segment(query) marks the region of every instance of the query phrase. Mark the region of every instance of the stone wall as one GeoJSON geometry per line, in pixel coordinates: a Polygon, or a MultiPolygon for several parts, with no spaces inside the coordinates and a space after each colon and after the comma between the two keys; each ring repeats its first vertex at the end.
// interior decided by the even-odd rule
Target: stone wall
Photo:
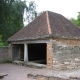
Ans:
{"type": "MultiPolygon", "coordinates": [[[[66,43],[67,41],[66,39],[65,43],[63,39],[63,41],[60,40],[56,41],[58,40],[53,40],[52,43],[52,50],[53,54],[52,52],[53,60],[53,64],[52,62],[53,66],[53,69],[73,69],[80,68],[80,45],[75,45],[77,44],[73,45],[72,43],[69,44],[69,39],[68,41],[68,44],[66,43]]],[[[70,41],[71,42],[71,39],[70,41]]],[[[73,40],[72,41],[73,43],[73,40]]]]}
{"type": "Polygon", "coordinates": [[[8,53],[9,48],[7,47],[0,47],[0,62],[6,62],[10,60],[10,57],[8,53]]]}
{"type": "Polygon", "coordinates": [[[27,77],[31,79],[44,80],[80,80],[80,77],[78,76],[72,75],[68,77],[60,76],[56,76],[44,75],[37,74],[29,73],[31,74],[27,74],[27,77]]]}

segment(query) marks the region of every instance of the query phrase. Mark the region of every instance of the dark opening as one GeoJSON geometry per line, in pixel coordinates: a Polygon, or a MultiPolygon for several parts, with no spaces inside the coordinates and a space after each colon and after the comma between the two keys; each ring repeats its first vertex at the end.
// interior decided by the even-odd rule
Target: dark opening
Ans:
{"type": "Polygon", "coordinates": [[[46,64],[46,43],[38,43],[34,44],[28,44],[28,57],[29,61],[33,61],[37,63],[46,64]]]}

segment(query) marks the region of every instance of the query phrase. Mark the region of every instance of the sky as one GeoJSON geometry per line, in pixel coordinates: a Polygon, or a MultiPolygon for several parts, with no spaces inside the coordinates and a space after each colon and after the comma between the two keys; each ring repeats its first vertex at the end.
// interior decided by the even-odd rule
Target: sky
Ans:
{"type": "Polygon", "coordinates": [[[78,13],[79,11],[80,13],[80,0],[27,0],[30,1],[35,1],[36,5],[37,5],[36,10],[39,12],[48,10],[54,12],[61,14],[67,18],[70,19],[71,18],[75,18],[76,20],[78,13]]]}

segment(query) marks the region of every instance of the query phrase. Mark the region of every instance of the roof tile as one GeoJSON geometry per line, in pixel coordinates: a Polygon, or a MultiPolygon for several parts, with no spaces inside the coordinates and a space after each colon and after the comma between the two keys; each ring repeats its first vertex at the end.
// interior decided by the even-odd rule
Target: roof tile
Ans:
{"type": "Polygon", "coordinates": [[[64,38],[80,38],[80,29],[75,25],[63,16],[61,14],[53,13],[55,12],[46,11],[43,13],[35,19],[25,27],[23,28],[8,39],[8,41],[16,41],[23,40],[32,39],[39,38],[50,37],[53,36],[51,37],[64,38]]]}

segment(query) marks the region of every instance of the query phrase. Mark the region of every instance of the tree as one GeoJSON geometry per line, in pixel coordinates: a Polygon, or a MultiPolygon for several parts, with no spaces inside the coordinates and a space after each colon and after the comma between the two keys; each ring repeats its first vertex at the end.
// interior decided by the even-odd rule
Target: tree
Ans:
{"type": "Polygon", "coordinates": [[[26,9],[25,7],[25,11],[26,17],[24,18],[24,22],[25,20],[28,24],[29,23],[33,20],[39,15],[36,14],[38,14],[36,10],[36,5],[34,1],[31,1],[28,5],[26,9]]]}
{"type": "Polygon", "coordinates": [[[77,19],[71,18],[70,21],[71,21],[78,26],[78,24],[79,24],[77,19]]]}
{"type": "Polygon", "coordinates": [[[0,35],[0,46],[3,46],[4,45],[2,41],[2,35],[0,35]]]}
{"type": "Polygon", "coordinates": [[[79,27],[80,27],[80,12],[77,13],[79,13],[77,17],[77,19],[71,18],[70,21],[71,21],[79,27]]]}
{"type": "Polygon", "coordinates": [[[32,18],[34,14],[35,16],[36,4],[34,2],[30,2],[28,7],[26,4],[26,1],[24,0],[25,1],[17,0],[0,0],[0,33],[3,37],[2,38],[3,41],[5,41],[11,36],[14,34],[23,27],[23,17],[24,11],[26,8],[26,13],[31,16],[27,17],[28,20],[29,18],[32,19],[34,18],[32,18]]]}

